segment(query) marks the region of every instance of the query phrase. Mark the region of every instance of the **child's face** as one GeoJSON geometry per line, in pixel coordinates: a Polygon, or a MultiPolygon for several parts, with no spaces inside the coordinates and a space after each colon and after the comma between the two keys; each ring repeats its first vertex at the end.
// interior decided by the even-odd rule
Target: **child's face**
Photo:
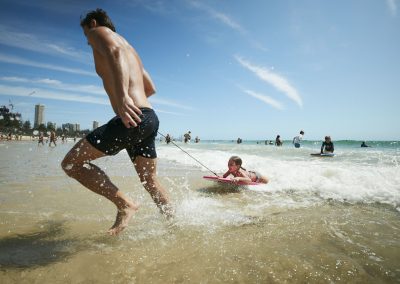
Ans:
{"type": "Polygon", "coordinates": [[[233,160],[229,160],[228,165],[229,172],[234,172],[238,171],[239,167],[233,160]]]}

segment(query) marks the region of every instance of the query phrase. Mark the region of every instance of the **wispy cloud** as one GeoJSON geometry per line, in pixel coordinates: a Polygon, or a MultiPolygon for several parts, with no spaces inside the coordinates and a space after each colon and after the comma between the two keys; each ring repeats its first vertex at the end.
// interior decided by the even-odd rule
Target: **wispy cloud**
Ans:
{"type": "Polygon", "coordinates": [[[397,14],[397,5],[396,0],[386,0],[387,6],[388,6],[390,11],[393,16],[396,16],[397,14]]]}
{"type": "Polygon", "coordinates": [[[208,6],[201,2],[195,1],[190,1],[188,2],[191,6],[204,11],[213,18],[217,20],[221,23],[241,33],[246,34],[247,32],[240,24],[231,17],[224,13],[217,11],[209,6],[208,6]]]}
{"type": "Polygon", "coordinates": [[[193,110],[193,108],[189,106],[184,105],[176,102],[170,101],[156,97],[153,96],[149,98],[150,102],[155,104],[168,106],[182,109],[187,110],[193,110]]]}
{"type": "MultiPolygon", "coordinates": [[[[57,92],[39,88],[35,88],[35,92],[31,97],[56,100],[69,101],[88,103],[105,105],[109,105],[109,101],[107,97],[91,96],[87,96],[75,93],[71,93],[57,92]]],[[[32,93],[32,88],[22,87],[9,86],[0,84],[0,95],[6,96],[10,96],[27,97],[32,93]]]]}
{"type": "Polygon", "coordinates": [[[68,84],[62,82],[57,80],[46,78],[33,79],[20,77],[0,77],[0,81],[11,83],[16,83],[35,86],[44,87],[65,91],[72,92],[86,93],[107,96],[103,88],[98,86],[92,85],[68,84]]]}
{"type": "MultiPolygon", "coordinates": [[[[23,87],[19,86],[3,85],[0,84],[0,95],[9,96],[30,97],[30,96],[39,98],[59,100],[80,102],[109,105],[109,100],[103,89],[99,87],[91,85],[67,84],[57,80],[47,79],[33,79],[17,77],[0,77],[0,81],[11,83],[25,84],[23,87]],[[81,93],[91,94],[96,96],[89,96],[81,93]],[[34,89],[34,94],[31,93],[34,89]]],[[[171,107],[180,109],[193,111],[193,108],[176,102],[154,97],[150,97],[150,101],[156,105],[171,107]]],[[[180,113],[172,111],[160,110],[160,112],[176,115],[183,115],[180,113]]]]}
{"type": "Polygon", "coordinates": [[[283,110],[284,109],[282,104],[279,102],[268,96],[261,94],[255,92],[250,90],[243,90],[245,93],[275,108],[279,110],[283,110]]]}
{"type": "Polygon", "coordinates": [[[175,112],[174,112],[162,110],[158,108],[157,108],[154,110],[158,113],[162,113],[174,115],[179,116],[184,116],[186,115],[181,113],[175,112]]]}
{"type": "Polygon", "coordinates": [[[66,57],[82,62],[90,63],[92,62],[87,58],[91,58],[91,54],[87,52],[82,51],[66,45],[62,43],[53,42],[29,33],[16,31],[4,25],[0,25],[0,44],[32,51],[45,54],[49,54],[59,56],[66,57]]]}
{"type": "Polygon", "coordinates": [[[91,72],[80,69],[63,67],[55,65],[38,62],[27,59],[26,59],[11,55],[3,54],[0,53],[0,62],[15,64],[20,65],[28,66],[45,69],[58,71],[88,76],[98,76],[94,73],[96,72],[91,72]]]}
{"type": "Polygon", "coordinates": [[[303,103],[301,98],[298,92],[289,82],[286,78],[271,71],[266,68],[255,65],[245,60],[238,56],[235,56],[235,58],[240,64],[242,66],[249,70],[262,80],[270,84],[280,91],[284,93],[288,97],[295,102],[302,108],[303,103]]]}

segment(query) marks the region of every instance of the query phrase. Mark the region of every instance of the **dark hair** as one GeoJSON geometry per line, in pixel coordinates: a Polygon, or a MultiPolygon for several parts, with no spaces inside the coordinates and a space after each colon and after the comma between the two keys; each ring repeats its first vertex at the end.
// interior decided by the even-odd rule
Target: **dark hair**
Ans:
{"type": "Polygon", "coordinates": [[[238,156],[231,156],[229,160],[231,160],[237,165],[244,170],[246,170],[241,166],[242,164],[242,159],[238,156]]]}
{"type": "Polygon", "coordinates": [[[113,31],[115,32],[116,31],[114,25],[109,17],[105,11],[99,8],[96,9],[89,12],[83,18],[81,15],[81,19],[80,24],[82,28],[85,26],[89,26],[91,21],[95,19],[99,26],[103,26],[107,27],[113,31]]]}
{"type": "Polygon", "coordinates": [[[304,131],[302,130],[301,129],[300,134],[304,134],[304,131]]]}

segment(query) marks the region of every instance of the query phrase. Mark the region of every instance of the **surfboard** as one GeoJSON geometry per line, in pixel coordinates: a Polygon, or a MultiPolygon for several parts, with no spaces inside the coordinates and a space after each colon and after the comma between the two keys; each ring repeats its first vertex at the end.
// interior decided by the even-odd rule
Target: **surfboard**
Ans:
{"type": "Polygon", "coordinates": [[[322,157],[333,157],[336,155],[332,153],[312,153],[309,155],[313,156],[322,157]]]}
{"type": "Polygon", "coordinates": [[[214,176],[203,176],[204,179],[217,182],[229,184],[236,185],[259,185],[262,183],[252,182],[245,182],[241,181],[239,182],[235,182],[229,178],[226,178],[214,176]]]}

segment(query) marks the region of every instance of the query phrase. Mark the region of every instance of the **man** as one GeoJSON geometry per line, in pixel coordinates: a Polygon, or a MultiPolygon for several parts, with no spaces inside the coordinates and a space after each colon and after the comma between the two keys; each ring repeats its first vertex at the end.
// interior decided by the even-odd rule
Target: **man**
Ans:
{"type": "Polygon", "coordinates": [[[275,145],[278,146],[282,146],[283,144],[282,139],[281,141],[280,135],[277,135],[275,142],[275,145]]]}
{"type": "Polygon", "coordinates": [[[304,132],[305,131],[301,130],[299,135],[294,137],[292,143],[294,144],[295,148],[300,148],[300,143],[303,137],[304,133],[304,132]]]}
{"type": "Polygon", "coordinates": [[[184,143],[186,143],[190,142],[191,138],[191,131],[188,131],[188,132],[184,134],[184,143]]]}
{"type": "Polygon", "coordinates": [[[58,146],[56,144],[56,139],[55,132],[52,130],[50,133],[50,137],[49,148],[51,145],[51,143],[54,143],[54,146],[58,146]]]}
{"type": "Polygon", "coordinates": [[[104,87],[116,116],[106,124],[94,130],[81,140],[71,149],[62,162],[62,168],[67,174],[89,189],[107,198],[115,204],[118,210],[115,222],[108,232],[112,235],[116,235],[124,229],[139,206],[127,197],[113,184],[105,173],[91,161],[107,155],[116,155],[120,150],[126,149],[134,165],[140,180],[162,213],[168,217],[172,216],[172,210],[167,192],[158,181],[156,174],[156,159],[155,138],[157,134],[159,123],[158,119],[147,98],[155,92],[155,87],[150,77],[144,69],[140,59],[133,47],[121,36],[115,32],[115,27],[105,11],[101,9],[97,9],[88,13],[81,21],[81,26],[90,46],[92,47],[96,71],[103,81],[104,87]]]}
{"type": "Polygon", "coordinates": [[[39,132],[38,143],[38,147],[39,145],[40,144],[44,145],[44,136],[43,132],[39,132]]]}

